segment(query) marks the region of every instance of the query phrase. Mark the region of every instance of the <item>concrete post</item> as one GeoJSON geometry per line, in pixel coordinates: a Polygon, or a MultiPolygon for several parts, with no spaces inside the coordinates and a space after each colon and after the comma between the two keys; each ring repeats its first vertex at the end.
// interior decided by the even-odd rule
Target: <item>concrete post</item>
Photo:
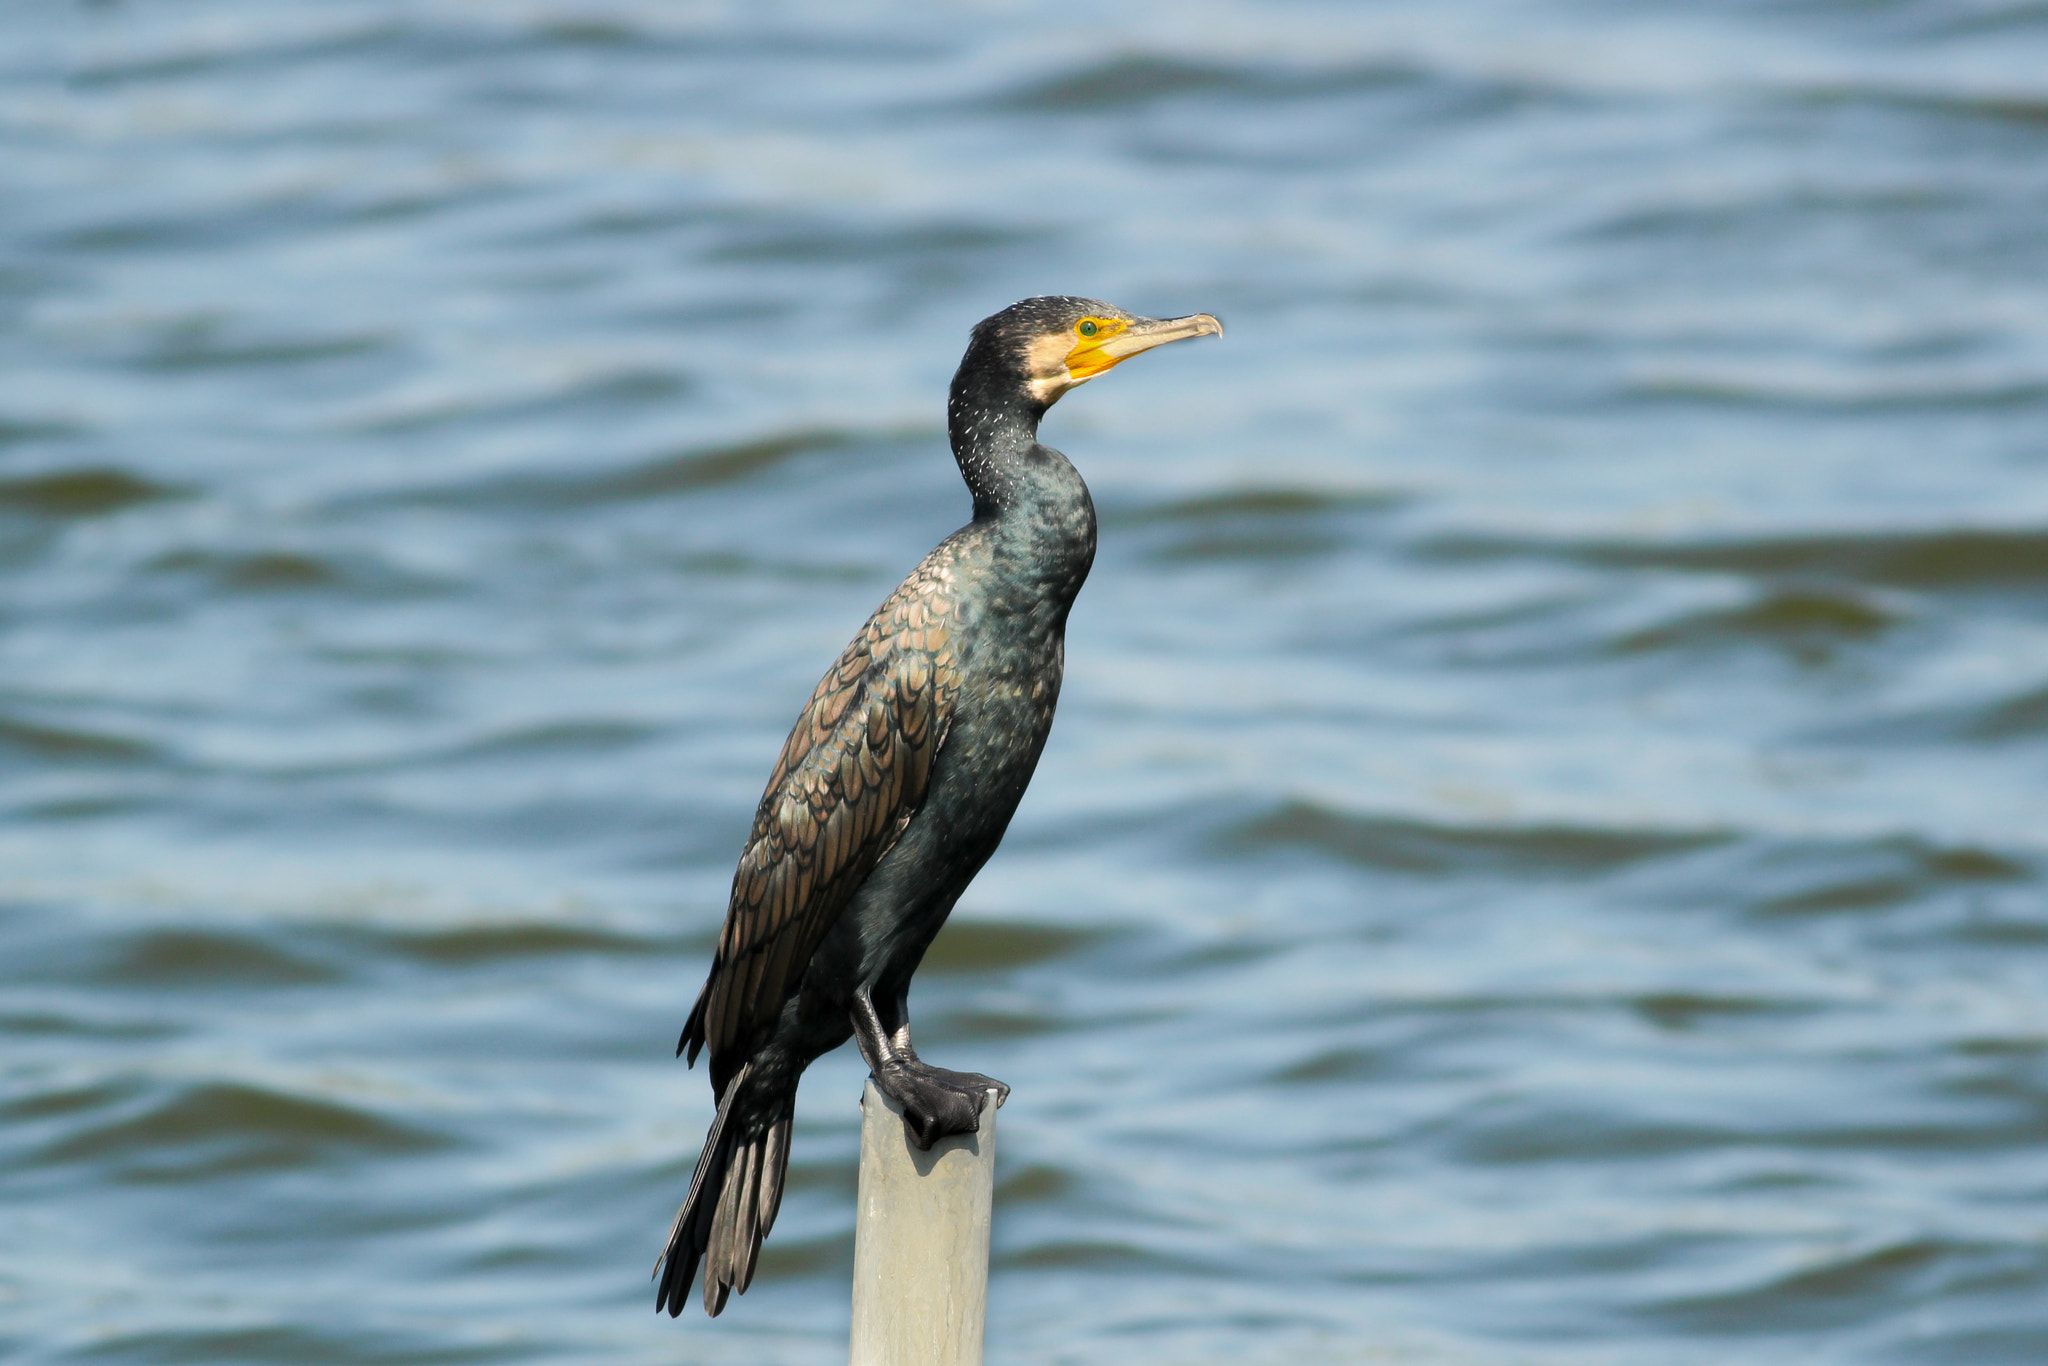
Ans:
{"type": "Polygon", "coordinates": [[[979,1366],[982,1361],[994,1164],[996,1102],[992,1093],[982,1111],[979,1132],[940,1140],[927,1152],[913,1147],[905,1131],[900,1108],[868,1081],[864,1094],[853,1286],[851,1366],[979,1366]]]}

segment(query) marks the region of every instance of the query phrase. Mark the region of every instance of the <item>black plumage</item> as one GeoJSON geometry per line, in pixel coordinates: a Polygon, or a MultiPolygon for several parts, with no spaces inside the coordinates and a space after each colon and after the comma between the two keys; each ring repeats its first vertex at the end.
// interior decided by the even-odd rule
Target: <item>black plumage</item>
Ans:
{"type": "Polygon", "coordinates": [[[1087,488],[1067,458],[1035,440],[1040,417],[1061,394],[1144,349],[1181,338],[1221,333],[1214,318],[1143,319],[1093,300],[1045,296],[1019,302],[978,324],[951,387],[948,436],[974,503],[974,519],[935,548],[876,611],[815,689],[773,769],[737,871],[713,966],[677,1047],[693,1062],[704,1049],[718,1109],[658,1268],[657,1306],[678,1314],[701,1259],[705,1310],[716,1316],[733,1290],[745,1292],[782,1195],[797,1081],[807,1064],[855,1036],[879,1087],[902,1104],[917,1144],[976,1129],[986,1092],[1008,1090],[988,1077],[933,1068],[915,1055],[906,1012],[910,978],[958,897],[998,844],[1034,770],[1052,721],[1062,676],[1064,622],[1095,557],[1096,519],[1087,488]]]}

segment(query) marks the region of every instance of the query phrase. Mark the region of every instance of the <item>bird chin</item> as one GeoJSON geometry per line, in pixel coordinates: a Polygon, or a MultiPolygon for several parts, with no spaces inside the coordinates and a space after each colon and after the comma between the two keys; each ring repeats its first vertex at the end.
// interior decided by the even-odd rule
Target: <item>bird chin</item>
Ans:
{"type": "Polygon", "coordinates": [[[1094,376],[1076,377],[1062,368],[1058,373],[1042,375],[1032,378],[1026,386],[1033,401],[1043,407],[1049,407],[1063,395],[1094,376]]]}

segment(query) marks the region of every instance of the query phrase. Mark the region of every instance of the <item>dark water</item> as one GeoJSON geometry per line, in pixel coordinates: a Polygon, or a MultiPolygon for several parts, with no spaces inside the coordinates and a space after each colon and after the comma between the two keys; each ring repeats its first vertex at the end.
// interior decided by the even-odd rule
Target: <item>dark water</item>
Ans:
{"type": "Polygon", "coordinates": [[[0,1354],[25,1363],[829,1362],[844,1358],[858,1062],[829,1059],[805,1088],[791,1194],[757,1288],[719,1321],[656,1319],[646,1276],[709,1115],[704,1080],[671,1060],[760,780],[808,687],[871,606],[966,509],[940,430],[942,390],[971,321],[1025,293],[1083,292],[1148,312],[1216,311],[1230,335],[1147,357],[1066,400],[1046,428],[1095,486],[1104,548],[1074,620],[1062,720],[1008,844],[965,900],[915,994],[927,1055],[1009,1080],[991,1327],[992,1363],[2023,1363],[2048,1355],[2048,6],[2011,3],[973,5],[133,2],[13,7],[0,48],[0,803],[6,814],[0,976],[0,1354]]]}

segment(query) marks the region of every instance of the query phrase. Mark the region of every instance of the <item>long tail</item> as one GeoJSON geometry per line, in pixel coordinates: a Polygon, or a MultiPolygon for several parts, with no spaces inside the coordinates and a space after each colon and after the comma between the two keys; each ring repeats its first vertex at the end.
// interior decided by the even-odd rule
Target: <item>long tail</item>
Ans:
{"type": "Polygon", "coordinates": [[[655,1264],[658,1281],[656,1307],[674,1316],[681,1312],[701,1258],[704,1264],[703,1304],[709,1316],[718,1316],[733,1291],[744,1293],[751,1283],[761,1242],[773,1225],[780,1203],[788,1162],[794,1094],[765,1096],[752,1093],[749,1063],[728,1084],[698,1160],[687,1195],[673,1223],[662,1258],[655,1264]]]}

